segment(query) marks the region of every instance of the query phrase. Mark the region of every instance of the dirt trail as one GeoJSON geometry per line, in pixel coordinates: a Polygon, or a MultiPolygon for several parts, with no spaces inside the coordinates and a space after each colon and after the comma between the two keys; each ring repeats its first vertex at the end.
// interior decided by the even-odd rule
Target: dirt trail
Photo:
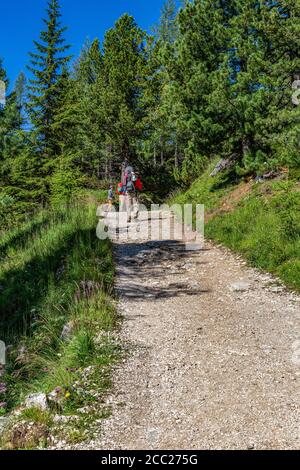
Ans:
{"type": "Polygon", "coordinates": [[[124,319],[120,338],[128,346],[128,356],[116,369],[114,375],[114,388],[107,401],[113,408],[112,416],[103,423],[99,437],[81,448],[98,449],[286,449],[300,448],[300,327],[300,297],[277,287],[271,277],[249,268],[243,262],[226,250],[207,243],[204,249],[188,253],[182,243],[144,241],[116,244],[117,278],[117,290],[120,297],[119,307],[124,319]]]}

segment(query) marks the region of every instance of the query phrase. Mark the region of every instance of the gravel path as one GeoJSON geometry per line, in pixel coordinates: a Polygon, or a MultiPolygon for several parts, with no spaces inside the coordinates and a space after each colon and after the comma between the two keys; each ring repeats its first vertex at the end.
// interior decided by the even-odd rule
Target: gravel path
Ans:
{"type": "Polygon", "coordinates": [[[113,408],[112,416],[103,422],[98,439],[81,447],[87,449],[266,449],[294,449],[300,447],[300,297],[282,289],[274,279],[246,266],[244,262],[223,248],[206,243],[205,248],[194,252],[186,251],[182,243],[174,241],[164,242],[143,241],[116,244],[117,278],[117,290],[120,297],[119,307],[124,319],[120,338],[128,348],[127,358],[115,369],[113,392],[106,400],[113,408]]]}

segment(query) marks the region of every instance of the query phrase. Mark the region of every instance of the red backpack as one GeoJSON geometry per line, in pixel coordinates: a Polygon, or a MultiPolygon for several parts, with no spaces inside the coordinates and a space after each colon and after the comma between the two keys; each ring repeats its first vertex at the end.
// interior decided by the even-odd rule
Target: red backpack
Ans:
{"type": "Polygon", "coordinates": [[[140,178],[137,178],[136,183],[135,181],[135,186],[136,190],[141,191],[143,190],[143,184],[140,178]]]}

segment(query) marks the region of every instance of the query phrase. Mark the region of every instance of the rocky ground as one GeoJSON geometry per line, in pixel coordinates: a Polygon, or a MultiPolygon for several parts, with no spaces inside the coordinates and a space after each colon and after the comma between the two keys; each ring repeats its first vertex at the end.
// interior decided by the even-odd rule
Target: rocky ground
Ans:
{"type": "Polygon", "coordinates": [[[82,449],[292,449],[300,447],[300,297],[286,290],[273,278],[247,266],[242,260],[223,248],[207,243],[196,251],[187,251],[181,241],[122,241],[116,244],[117,280],[116,286],[119,297],[119,308],[124,318],[120,335],[128,353],[115,370],[113,390],[106,403],[112,406],[112,416],[103,422],[95,439],[78,447],[82,449]]]}

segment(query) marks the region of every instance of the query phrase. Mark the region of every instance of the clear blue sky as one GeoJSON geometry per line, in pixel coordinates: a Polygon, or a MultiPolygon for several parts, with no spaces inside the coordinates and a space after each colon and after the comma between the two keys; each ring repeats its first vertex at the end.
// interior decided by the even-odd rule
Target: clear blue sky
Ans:
{"type": "MultiPolygon", "coordinates": [[[[65,34],[67,40],[72,46],[71,53],[77,57],[87,36],[92,40],[97,36],[101,41],[106,30],[113,26],[114,22],[125,12],[132,14],[140,26],[147,31],[157,22],[160,16],[160,10],[165,0],[61,0],[62,10],[62,21],[64,25],[68,26],[68,30],[65,34]]],[[[0,14],[0,55],[4,60],[4,65],[12,85],[20,71],[26,72],[26,65],[28,61],[28,52],[33,50],[32,41],[38,39],[39,33],[44,25],[41,20],[45,15],[45,7],[48,0],[7,0],[1,1],[0,14]]]]}

